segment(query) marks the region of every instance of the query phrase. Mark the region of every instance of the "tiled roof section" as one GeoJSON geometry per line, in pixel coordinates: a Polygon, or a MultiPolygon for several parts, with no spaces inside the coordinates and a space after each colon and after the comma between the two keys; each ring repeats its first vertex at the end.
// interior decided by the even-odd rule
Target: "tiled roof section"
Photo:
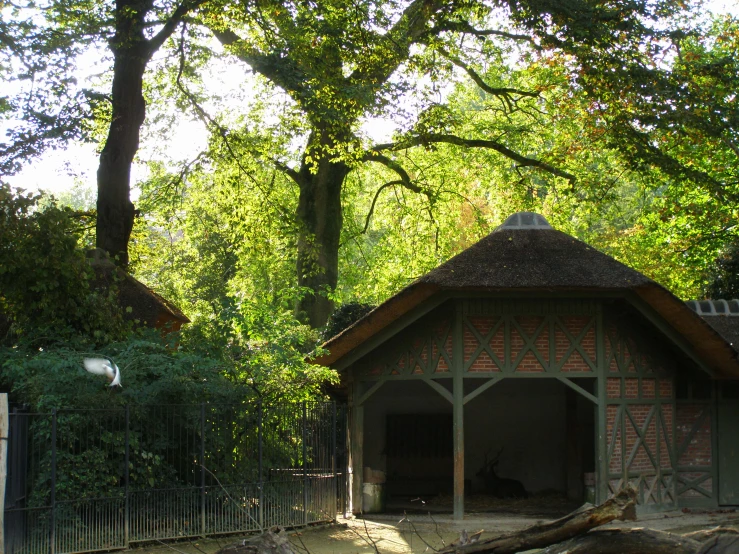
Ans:
{"type": "Polygon", "coordinates": [[[721,315],[726,316],[739,316],[739,300],[735,299],[729,300],[717,299],[719,300],[695,300],[687,301],[685,304],[699,315],[704,316],[717,316],[721,315]]]}
{"type": "Polygon", "coordinates": [[[686,302],[686,305],[694,311],[716,331],[725,341],[731,345],[733,349],[739,353],[739,300],[735,299],[727,300],[719,299],[717,300],[693,300],[686,302]]]}

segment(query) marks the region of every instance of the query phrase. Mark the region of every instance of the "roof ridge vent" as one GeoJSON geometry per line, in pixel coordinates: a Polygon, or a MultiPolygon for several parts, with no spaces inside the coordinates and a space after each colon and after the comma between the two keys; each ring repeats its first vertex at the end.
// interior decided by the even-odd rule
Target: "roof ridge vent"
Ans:
{"type": "Polygon", "coordinates": [[[686,302],[686,305],[699,315],[704,316],[717,316],[721,315],[728,316],[739,316],[739,299],[726,300],[722,299],[713,300],[708,299],[704,300],[691,300],[686,302]]]}
{"type": "Polygon", "coordinates": [[[535,229],[539,230],[552,229],[551,225],[548,222],[542,215],[532,212],[523,211],[512,214],[495,230],[497,231],[505,229],[507,230],[514,229],[535,229]]]}

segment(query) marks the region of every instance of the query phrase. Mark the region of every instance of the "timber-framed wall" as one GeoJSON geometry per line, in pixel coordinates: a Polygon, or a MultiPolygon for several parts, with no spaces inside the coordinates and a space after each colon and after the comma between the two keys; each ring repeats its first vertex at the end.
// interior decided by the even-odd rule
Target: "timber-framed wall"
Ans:
{"type": "MultiPolygon", "coordinates": [[[[593,405],[596,488],[596,502],[601,502],[627,485],[637,488],[641,511],[665,510],[691,502],[696,505],[716,505],[715,456],[696,457],[695,436],[700,436],[703,425],[715,426],[715,396],[696,412],[695,403],[677,399],[675,382],[678,364],[692,364],[692,372],[702,373],[659,328],[625,298],[601,298],[531,297],[507,298],[479,294],[436,297],[395,323],[393,331],[367,342],[345,367],[351,394],[351,487],[355,513],[362,493],[363,439],[365,426],[381,423],[364,419],[364,405],[387,383],[398,381],[421,381],[452,405],[454,464],[454,515],[461,518],[464,511],[465,465],[464,406],[506,379],[550,379],[559,382],[593,405]],[[625,305],[633,321],[640,320],[633,328],[622,323],[625,305]],[[683,431],[690,417],[697,428],[683,431]]],[[[715,441],[715,432],[707,433],[708,442],[715,441]]]]}

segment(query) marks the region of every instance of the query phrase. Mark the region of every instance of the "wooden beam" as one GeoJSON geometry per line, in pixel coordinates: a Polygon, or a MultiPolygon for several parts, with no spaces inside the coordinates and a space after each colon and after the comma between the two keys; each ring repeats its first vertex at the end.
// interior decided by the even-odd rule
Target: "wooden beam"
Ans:
{"type": "Polygon", "coordinates": [[[577,392],[589,400],[597,406],[599,403],[598,398],[581,387],[570,380],[566,377],[562,376],[555,377],[564,384],[573,390],[577,392]]]}
{"type": "Polygon", "coordinates": [[[8,448],[9,426],[8,398],[5,392],[0,395],[0,552],[4,552],[5,539],[4,534],[4,513],[7,470],[7,454],[8,448]]]}
{"type": "Polygon", "coordinates": [[[457,301],[453,325],[452,363],[453,381],[453,403],[454,479],[453,516],[456,520],[463,520],[464,514],[464,403],[464,378],[463,341],[464,337],[463,326],[463,301],[457,301]]]}
{"type": "Polygon", "coordinates": [[[566,441],[566,467],[565,471],[567,494],[568,499],[582,502],[583,497],[583,483],[582,479],[583,467],[583,458],[581,428],[579,416],[577,392],[573,389],[565,389],[565,405],[566,413],[565,417],[566,441]]]}
{"type": "Polygon", "coordinates": [[[364,410],[363,406],[357,404],[359,389],[359,383],[354,381],[353,390],[353,402],[351,408],[351,418],[350,449],[351,457],[350,464],[351,476],[350,474],[351,484],[350,488],[351,494],[350,502],[352,514],[360,514],[363,508],[362,503],[363,475],[363,456],[364,414],[364,410]]]}
{"type": "Polygon", "coordinates": [[[444,398],[448,401],[453,404],[454,402],[453,394],[449,390],[439,383],[431,379],[423,379],[423,381],[429,385],[433,389],[437,392],[444,398]]]}
{"type": "Polygon", "coordinates": [[[608,455],[608,441],[606,427],[606,381],[608,369],[606,357],[606,332],[603,314],[603,304],[599,302],[597,306],[596,323],[596,349],[597,377],[596,384],[597,388],[596,427],[595,455],[596,465],[596,504],[601,504],[606,501],[609,493],[608,483],[609,465],[610,461],[608,455]]]}
{"type": "Polygon", "coordinates": [[[464,397],[463,403],[466,404],[488,389],[502,380],[506,376],[500,375],[489,379],[487,382],[479,386],[473,391],[464,397]]]}
{"type": "Polygon", "coordinates": [[[381,380],[374,383],[369,390],[368,390],[361,396],[357,402],[357,406],[361,406],[387,381],[381,380]]]}
{"type": "Polygon", "coordinates": [[[451,296],[447,293],[439,293],[402,316],[370,338],[363,342],[354,349],[335,362],[332,366],[335,370],[340,371],[346,368],[381,344],[401,331],[444,302],[451,296]]]}

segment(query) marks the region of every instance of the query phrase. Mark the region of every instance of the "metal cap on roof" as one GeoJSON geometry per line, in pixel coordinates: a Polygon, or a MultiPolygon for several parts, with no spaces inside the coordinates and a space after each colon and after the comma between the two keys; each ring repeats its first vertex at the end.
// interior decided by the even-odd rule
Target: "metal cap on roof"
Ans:
{"type": "Polygon", "coordinates": [[[495,231],[506,229],[537,229],[541,230],[548,229],[552,229],[551,225],[548,222],[542,215],[532,212],[517,212],[506,219],[495,231]]]}
{"type": "Polygon", "coordinates": [[[726,300],[720,299],[718,300],[691,300],[686,302],[687,306],[701,316],[716,316],[720,315],[729,316],[739,316],[739,299],[726,300]]]}

